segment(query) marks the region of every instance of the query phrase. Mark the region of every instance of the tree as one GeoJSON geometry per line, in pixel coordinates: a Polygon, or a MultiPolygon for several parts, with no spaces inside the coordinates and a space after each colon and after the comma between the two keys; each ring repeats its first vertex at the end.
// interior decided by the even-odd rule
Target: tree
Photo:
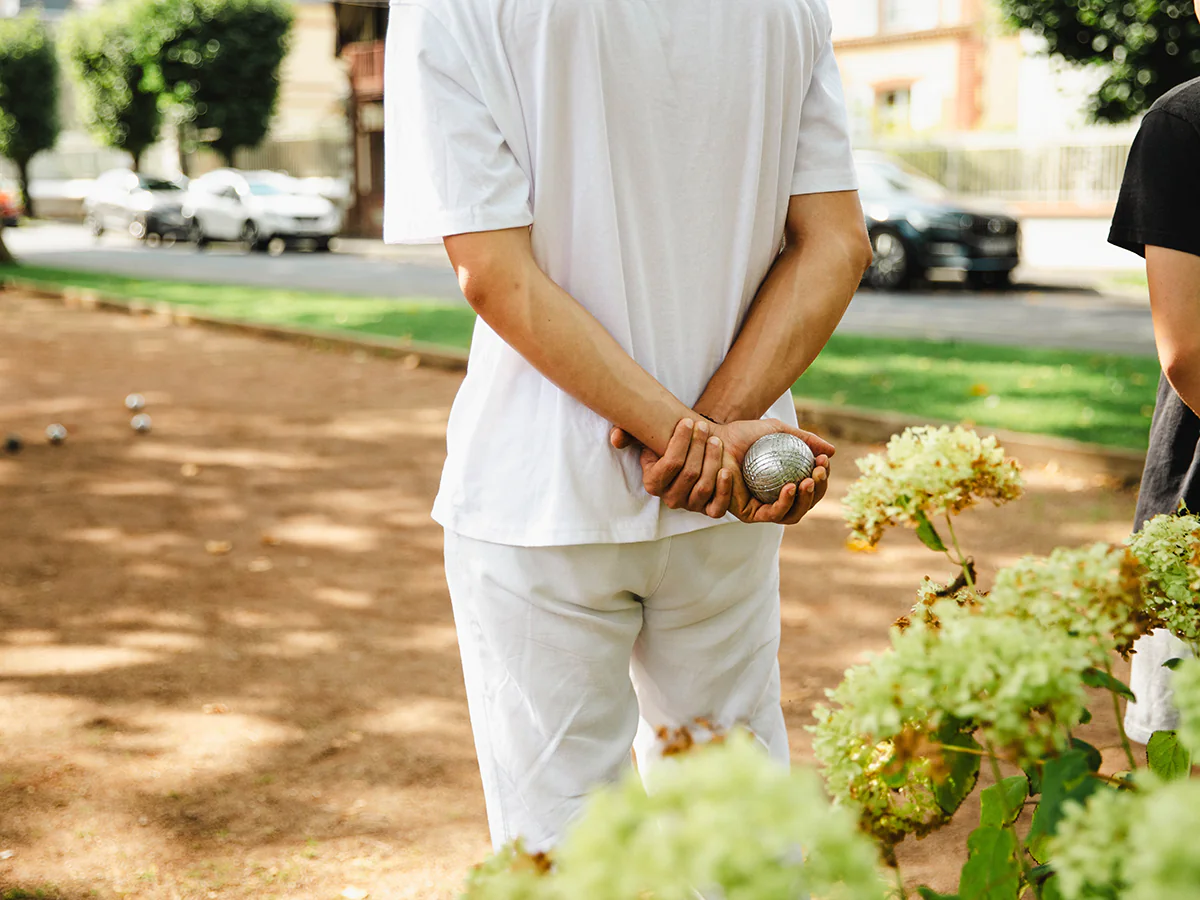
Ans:
{"type": "Polygon", "coordinates": [[[148,29],[147,58],[157,59],[156,76],[163,90],[197,132],[213,135],[209,142],[227,164],[231,164],[238,148],[257,146],[267,134],[278,97],[280,68],[286,53],[293,16],[290,7],[282,0],[181,0],[171,3],[140,0],[144,22],[148,29]]]}
{"type": "Polygon", "coordinates": [[[53,148],[59,134],[58,95],[59,77],[58,62],[53,44],[43,24],[35,14],[31,13],[8,19],[0,19],[0,154],[12,160],[18,169],[20,186],[29,216],[35,215],[34,204],[29,192],[28,167],[36,153],[53,148]]]}
{"type": "Polygon", "coordinates": [[[1140,114],[1171,88],[1200,75],[1200,24],[1194,14],[1192,0],[1000,0],[1001,10],[1011,24],[1046,38],[1050,54],[1076,64],[1109,66],[1109,75],[1092,99],[1090,112],[1095,121],[1122,122],[1140,114]]]}
{"type": "Polygon", "coordinates": [[[142,153],[156,141],[162,120],[157,85],[148,82],[144,40],[135,20],[136,8],[127,3],[99,7],[89,14],[72,16],[65,24],[62,34],[64,50],[90,131],[101,144],[131,153],[134,171],[139,170],[142,153]]]}
{"type": "Polygon", "coordinates": [[[0,222],[0,265],[16,263],[11,253],[5,245],[3,237],[4,226],[0,222]]]}

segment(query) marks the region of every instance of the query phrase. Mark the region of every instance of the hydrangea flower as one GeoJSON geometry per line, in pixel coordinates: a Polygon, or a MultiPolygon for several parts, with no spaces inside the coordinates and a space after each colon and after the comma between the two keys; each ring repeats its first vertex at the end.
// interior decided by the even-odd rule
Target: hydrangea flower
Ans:
{"type": "Polygon", "coordinates": [[[1149,632],[1157,621],[1143,610],[1141,577],[1143,572],[1137,558],[1124,548],[1097,544],[1079,549],[1060,549],[1043,558],[1027,558],[999,572],[986,604],[990,616],[1008,615],[1033,620],[1048,629],[1067,631],[1089,638],[1095,644],[1097,664],[1102,666],[1111,649],[1127,654],[1136,639],[1149,632]]]}
{"type": "Polygon", "coordinates": [[[1171,675],[1171,684],[1173,691],[1173,701],[1180,714],[1180,723],[1178,729],[1179,739],[1192,754],[1194,759],[1200,760],[1200,660],[1192,658],[1183,661],[1171,675]]]}
{"type": "Polygon", "coordinates": [[[1064,900],[1092,900],[1105,897],[1123,897],[1129,885],[1127,866],[1130,854],[1131,832],[1143,813],[1145,796],[1136,792],[1104,789],[1092,794],[1085,805],[1074,803],[1067,804],[1057,832],[1049,847],[1058,886],[1064,900]]]}
{"type": "Polygon", "coordinates": [[[887,527],[902,524],[917,528],[924,518],[959,512],[986,498],[999,505],[1019,497],[1022,487],[1019,464],[1005,456],[995,437],[982,438],[973,431],[960,427],[922,427],[910,428],[891,439],[884,453],[867,456],[856,462],[862,474],[851,487],[843,501],[846,519],[852,530],[852,541],[872,547],[878,543],[887,527]]]}
{"type": "Polygon", "coordinates": [[[1128,543],[1132,552],[1150,573],[1146,586],[1148,606],[1171,631],[1193,646],[1200,645],[1200,605],[1195,601],[1200,588],[1200,517],[1193,515],[1162,515],[1149,520],[1140,531],[1130,537],[1128,543]]]}
{"type": "Polygon", "coordinates": [[[814,773],[790,772],[771,761],[751,737],[735,732],[722,745],[663,761],[650,772],[649,794],[633,773],[620,786],[597,793],[556,853],[556,870],[551,879],[562,899],[623,900],[647,895],[662,900],[693,900],[695,887],[716,893],[727,900],[756,900],[763,897],[799,897],[809,893],[831,900],[882,900],[884,890],[875,847],[858,831],[853,813],[830,806],[814,773]]]}
{"type": "Polygon", "coordinates": [[[826,900],[883,900],[885,893],[877,849],[858,829],[852,812],[832,806],[813,772],[791,772],[771,760],[752,737],[737,731],[720,744],[661,761],[649,774],[649,793],[634,772],[617,785],[594,793],[554,855],[554,869],[542,875],[535,859],[512,847],[473,873],[464,900],[620,900],[652,896],[657,900],[695,900],[697,888],[726,900],[760,900],[764,897],[802,897],[810,893],[826,900]]]}
{"type": "Polygon", "coordinates": [[[1200,780],[1175,781],[1144,796],[1140,814],[1136,816],[1130,829],[1129,849],[1126,867],[1127,891],[1121,895],[1122,900],[1195,900],[1200,879],[1200,855],[1196,851],[1196,835],[1200,833],[1200,780]]]}

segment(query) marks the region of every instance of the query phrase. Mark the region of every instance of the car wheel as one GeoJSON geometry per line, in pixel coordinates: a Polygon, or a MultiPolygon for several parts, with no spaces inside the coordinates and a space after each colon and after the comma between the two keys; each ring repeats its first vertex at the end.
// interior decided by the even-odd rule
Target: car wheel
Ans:
{"type": "Polygon", "coordinates": [[[247,220],[241,232],[241,241],[247,252],[252,252],[260,250],[265,246],[257,227],[252,220],[247,220]]]}
{"type": "Polygon", "coordinates": [[[899,233],[889,228],[880,228],[871,235],[871,241],[874,253],[873,260],[866,277],[867,284],[877,289],[888,291],[905,289],[911,282],[915,273],[908,247],[899,233]]]}
{"type": "Polygon", "coordinates": [[[1003,291],[1011,287],[1012,281],[1012,271],[989,271],[985,272],[967,272],[967,284],[973,290],[979,291],[986,290],[1003,291]]]}
{"type": "Polygon", "coordinates": [[[329,252],[331,249],[331,239],[327,237],[315,240],[314,251],[322,253],[329,252]]]}
{"type": "Polygon", "coordinates": [[[102,222],[96,214],[89,212],[85,218],[85,223],[89,231],[94,238],[99,238],[103,235],[105,230],[102,222]]]}
{"type": "Polygon", "coordinates": [[[189,241],[195,244],[198,249],[202,250],[208,246],[209,240],[204,231],[198,218],[194,217],[189,221],[187,232],[189,241]]]}

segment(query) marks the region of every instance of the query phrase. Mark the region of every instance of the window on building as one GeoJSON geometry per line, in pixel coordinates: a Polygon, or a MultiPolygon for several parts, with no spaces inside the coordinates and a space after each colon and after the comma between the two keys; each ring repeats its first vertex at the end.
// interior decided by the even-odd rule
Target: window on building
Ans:
{"type": "Polygon", "coordinates": [[[882,30],[888,32],[906,32],[928,30],[939,26],[941,18],[941,0],[882,0],[883,15],[882,30]]]}
{"type": "Polygon", "coordinates": [[[912,91],[910,86],[881,89],[876,92],[875,117],[875,131],[877,137],[903,136],[912,133],[912,91]]]}

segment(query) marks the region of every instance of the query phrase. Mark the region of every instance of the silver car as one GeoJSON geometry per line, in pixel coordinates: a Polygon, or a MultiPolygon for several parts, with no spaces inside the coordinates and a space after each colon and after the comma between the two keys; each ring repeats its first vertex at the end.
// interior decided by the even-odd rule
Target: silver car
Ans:
{"type": "Polygon", "coordinates": [[[124,169],[109,170],[98,177],[83,202],[85,220],[93,235],[99,237],[108,231],[128,234],[137,239],[150,241],[163,238],[185,238],[186,230],[182,209],[185,190],[180,182],[156,178],[124,169]]]}
{"type": "Polygon", "coordinates": [[[183,209],[191,237],[201,248],[213,241],[238,241],[249,250],[263,250],[274,240],[281,239],[289,246],[307,242],[317,251],[328,251],[331,239],[341,231],[342,219],[340,210],[326,198],[289,189],[290,179],[277,173],[218,169],[192,180],[189,185],[183,209]]]}

